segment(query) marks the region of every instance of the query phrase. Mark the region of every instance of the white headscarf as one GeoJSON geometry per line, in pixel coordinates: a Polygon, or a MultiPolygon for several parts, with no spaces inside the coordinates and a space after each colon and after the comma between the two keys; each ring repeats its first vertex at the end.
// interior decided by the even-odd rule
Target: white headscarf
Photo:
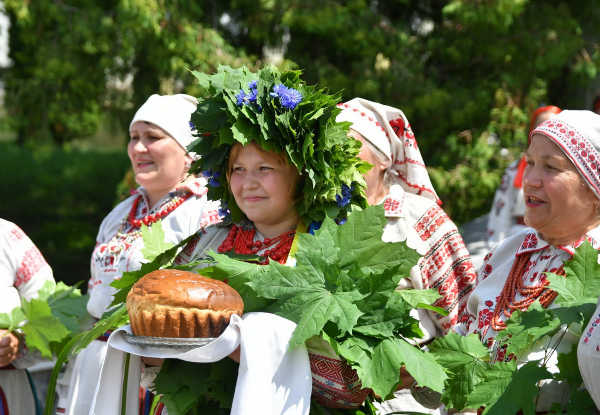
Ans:
{"type": "Polygon", "coordinates": [[[600,199],[600,115],[588,110],[566,110],[537,126],[530,134],[530,141],[534,134],[544,135],[555,143],[571,161],[599,199],[600,199]]]}
{"type": "Polygon", "coordinates": [[[387,157],[392,161],[389,171],[390,175],[408,192],[426,197],[436,202],[441,203],[432,185],[414,135],[407,119],[403,112],[396,108],[359,98],[355,98],[345,103],[337,104],[342,111],[335,120],[339,122],[347,121],[352,123],[351,128],[357,131],[387,157]]]}
{"type": "Polygon", "coordinates": [[[129,130],[135,122],[140,121],[148,122],[158,126],[165,131],[187,152],[187,146],[197,138],[193,134],[193,129],[190,119],[191,114],[195,111],[198,102],[196,98],[187,94],[165,95],[152,94],[146,101],[136,112],[130,124],[129,130]]]}

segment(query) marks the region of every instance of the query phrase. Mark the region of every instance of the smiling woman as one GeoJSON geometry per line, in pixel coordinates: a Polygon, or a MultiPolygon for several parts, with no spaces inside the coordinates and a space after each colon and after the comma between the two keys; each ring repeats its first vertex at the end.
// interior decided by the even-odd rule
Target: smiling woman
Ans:
{"type": "MultiPolygon", "coordinates": [[[[552,307],[557,294],[548,288],[547,272],[565,275],[564,264],[584,241],[589,241],[596,250],[600,247],[600,143],[600,116],[589,111],[567,111],[542,123],[531,132],[529,146],[526,154],[527,166],[524,173],[523,186],[526,207],[524,220],[529,227],[505,240],[486,257],[475,288],[468,299],[466,312],[460,317],[459,333],[477,333],[496,361],[510,361],[516,357],[506,354],[506,345],[496,340],[499,333],[506,328],[506,322],[515,310],[526,310],[537,300],[544,307],[552,307]]],[[[557,351],[566,353],[578,339],[578,329],[565,328],[554,337],[530,346],[529,354],[520,363],[548,358],[548,370],[558,373],[557,351]]],[[[537,402],[537,411],[548,411],[553,404],[566,402],[569,392],[566,384],[550,381],[541,385],[537,402]]]]}
{"type": "MultiPolygon", "coordinates": [[[[89,300],[87,306],[88,311],[93,318],[98,319],[107,311],[116,290],[109,284],[124,272],[137,270],[142,266],[144,244],[140,234],[142,226],[152,226],[160,220],[167,242],[176,244],[205,226],[220,221],[218,203],[207,200],[206,180],[187,173],[195,156],[187,151],[185,147],[195,139],[190,122],[190,114],[196,109],[197,101],[191,96],[181,94],[177,95],[153,95],[139,108],[130,124],[130,141],[128,145],[128,153],[139,188],[128,198],[115,207],[101,223],[91,261],[91,275],[88,285],[89,300]]],[[[106,335],[94,341],[69,364],[58,383],[59,400],[57,414],[88,414],[99,375],[100,368],[106,349],[106,335]]]]}

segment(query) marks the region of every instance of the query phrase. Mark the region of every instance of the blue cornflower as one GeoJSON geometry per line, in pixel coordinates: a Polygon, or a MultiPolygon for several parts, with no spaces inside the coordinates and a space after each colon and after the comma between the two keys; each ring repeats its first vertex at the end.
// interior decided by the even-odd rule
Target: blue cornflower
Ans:
{"type": "Polygon", "coordinates": [[[189,126],[192,130],[196,130],[196,128],[192,121],[189,121],[189,126]]]}
{"type": "Polygon", "coordinates": [[[242,88],[236,96],[238,106],[241,106],[245,104],[247,99],[245,91],[242,88]]]}
{"type": "Polygon", "coordinates": [[[201,172],[202,176],[207,177],[211,177],[213,174],[212,169],[208,169],[210,170],[205,170],[201,172]]]}
{"type": "Polygon", "coordinates": [[[341,219],[337,219],[334,221],[338,224],[336,225],[342,225],[346,223],[347,222],[347,218],[342,218],[341,219]]]}
{"type": "Polygon", "coordinates": [[[248,96],[247,94],[247,98],[249,102],[256,103],[257,98],[257,94],[258,92],[256,88],[252,89],[250,89],[250,92],[248,96]]]}
{"type": "Polygon", "coordinates": [[[256,89],[257,87],[257,81],[255,80],[248,82],[248,87],[251,89],[256,89]]]}
{"type": "Polygon", "coordinates": [[[282,84],[274,85],[273,92],[269,94],[274,97],[279,97],[280,102],[283,107],[289,109],[293,109],[302,101],[303,97],[301,93],[297,90],[293,88],[289,88],[282,84]]]}
{"type": "Polygon", "coordinates": [[[321,228],[322,222],[318,221],[312,221],[309,226],[308,231],[310,234],[314,235],[315,231],[321,228]]]}
{"type": "Polygon", "coordinates": [[[229,216],[231,212],[230,211],[228,208],[227,202],[223,201],[222,203],[221,201],[221,206],[218,210],[218,213],[221,218],[223,218],[229,216]]]}
{"type": "Polygon", "coordinates": [[[269,94],[273,97],[278,97],[287,90],[287,87],[284,85],[280,83],[280,84],[274,86],[273,88],[273,92],[272,92],[269,94]]]}
{"type": "Polygon", "coordinates": [[[341,195],[339,194],[336,195],[336,200],[338,207],[342,208],[349,204],[352,196],[352,188],[344,184],[342,184],[342,188],[341,195]]]}
{"type": "Polygon", "coordinates": [[[209,178],[208,182],[208,186],[213,187],[219,187],[220,185],[220,183],[215,176],[213,176],[209,178]]]}

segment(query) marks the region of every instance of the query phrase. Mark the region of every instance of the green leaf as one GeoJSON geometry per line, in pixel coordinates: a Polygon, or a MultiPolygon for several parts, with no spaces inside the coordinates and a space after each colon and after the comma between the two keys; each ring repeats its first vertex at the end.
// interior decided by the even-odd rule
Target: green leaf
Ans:
{"type": "Polygon", "coordinates": [[[407,370],[417,382],[420,386],[424,386],[438,392],[442,392],[445,380],[448,378],[442,367],[431,354],[425,353],[421,350],[405,341],[399,339],[395,342],[400,349],[407,370]]]}
{"type": "MultiPolygon", "coordinates": [[[[156,392],[163,395],[162,399],[166,404],[169,414],[178,415],[187,415],[194,407],[199,413],[214,414],[222,414],[221,409],[231,408],[237,375],[237,365],[230,359],[226,359],[210,364],[198,364],[175,359],[171,359],[164,362],[155,381],[156,392]]],[[[223,411],[224,414],[230,411],[223,411]]]]}
{"type": "Polygon", "coordinates": [[[399,290],[398,293],[403,299],[413,307],[417,307],[419,303],[429,304],[433,304],[437,299],[441,297],[438,291],[433,289],[425,290],[407,289],[399,290]]]}
{"type": "Polygon", "coordinates": [[[516,362],[498,362],[487,367],[484,375],[484,379],[474,385],[472,392],[468,396],[465,404],[466,408],[477,408],[488,405],[498,400],[509,385],[516,370],[516,362]]]}
{"type": "Polygon", "coordinates": [[[486,372],[490,369],[487,361],[489,357],[489,350],[483,346],[478,336],[474,334],[467,336],[461,336],[455,333],[451,333],[435,340],[429,346],[430,351],[441,365],[445,367],[449,378],[442,396],[442,401],[449,407],[461,410],[466,408],[467,399],[475,386],[486,378],[486,372]]]}
{"type": "MultiPolygon", "coordinates": [[[[552,374],[548,372],[545,368],[539,366],[538,361],[530,361],[519,368],[513,376],[509,384],[495,403],[486,407],[482,415],[503,415],[515,413],[522,409],[524,415],[535,415],[535,398],[538,392],[538,382],[543,379],[547,379],[552,378],[552,374]]],[[[493,393],[495,389],[487,388],[490,393],[493,393]]],[[[484,385],[479,387],[485,387],[484,385]]],[[[492,387],[497,385],[491,385],[492,387]]]]}
{"type": "Polygon", "coordinates": [[[513,353],[518,357],[520,357],[528,352],[533,344],[543,337],[554,333],[561,325],[560,321],[548,310],[544,309],[538,300],[530,306],[528,310],[523,312],[518,310],[512,314],[506,325],[506,329],[498,335],[498,340],[501,344],[508,343],[507,354],[513,353]]]}
{"type": "Polygon", "coordinates": [[[142,223],[141,232],[144,246],[141,251],[145,259],[153,260],[160,254],[174,246],[174,244],[166,241],[164,231],[162,227],[162,221],[159,220],[148,227],[142,223]]]}
{"type": "Polygon", "coordinates": [[[68,329],[63,325],[59,319],[52,315],[52,311],[46,302],[37,299],[33,299],[29,302],[24,300],[22,307],[27,318],[27,321],[21,328],[25,335],[25,339],[26,343],[29,348],[39,350],[42,356],[49,358],[53,357],[50,344],[53,342],[58,342],[64,339],[70,333],[68,329]]]}
{"type": "Polygon", "coordinates": [[[26,317],[23,311],[20,307],[16,307],[9,313],[0,313],[0,328],[5,329],[9,331],[13,331],[19,327],[22,322],[26,320],[26,317]]]}
{"type": "Polygon", "coordinates": [[[598,264],[598,251],[592,247],[590,243],[586,241],[576,249],[575,253],[571,259],[565,262],[564,267],[566,277],[557,275],[552,273],[547,273],[547,277],[550,282],[550,288],[559,293],[554,302],[555,304],[567,307],[580,305],[584,303],[596,303],[600,294],[600,264],[598,264]]]}
{"type": "Polygon", "coordinates": [[[263,298],[259,298],[253,289],[249,287],[249,282],[253,280],[255,276],[258,276],[265,272],[264,267],[253,263],[237,260],[226,255],[216,253],[211,251],[207,253],[208,257],[215,261],[215,265],[201,270],[202,275],[211,278],[225,281],[240,294],[244,302],[244,312],[261,311],[271,302],[263,298]]]}

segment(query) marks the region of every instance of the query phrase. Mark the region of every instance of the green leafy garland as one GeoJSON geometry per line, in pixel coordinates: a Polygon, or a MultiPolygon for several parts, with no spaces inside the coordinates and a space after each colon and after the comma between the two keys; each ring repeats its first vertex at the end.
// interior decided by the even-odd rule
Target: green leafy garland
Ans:
{"type": "Polygon", "coordinates": [[[366,207],[365,184],[362,174],[371,166],[357,157],[361,143],[346,136],[350,123],[338,123],[334,120],[340,111],[335,105],[342,99],[340,94],[331,95],[316,87],[307,85],[301,80],[299,71],[287,71],[280,73],[275,67],[266,67],[255,74],[244,67],[236,69],[221,65],[216,73],[211,75],[197,72],[193,72],[208,97],[199,99],[197,110],[192,114],[191,119],[200,137],[190,145],[189,150],[202,156],[192,164],[191,172],[204,174],[209,180],[209,199],[220,201],[230,212],[235,222],[244,218],[227,186],[226,177],[229,152],[233,144],[255,142],[263,149],[283,153],[298,170],[302,178],[299,191],[301,195],[296,206],[298,213],[307,225],[313,222],[319,222],[328,217],[344,220],[352,205],[366,207]]]}

